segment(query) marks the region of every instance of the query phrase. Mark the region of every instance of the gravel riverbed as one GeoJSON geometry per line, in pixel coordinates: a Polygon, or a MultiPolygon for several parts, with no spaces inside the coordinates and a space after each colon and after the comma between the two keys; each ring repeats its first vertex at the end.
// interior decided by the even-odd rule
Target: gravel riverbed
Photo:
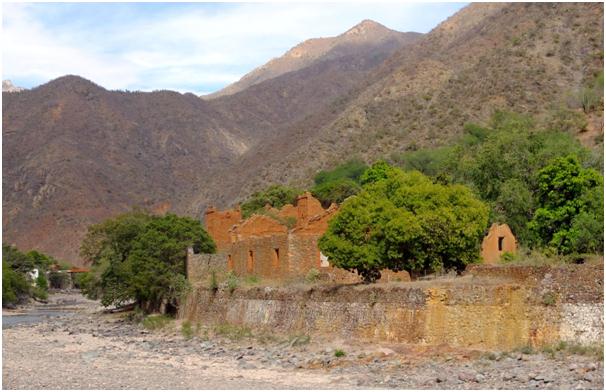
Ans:
{"type": "MultiPolygon", "coordinates": [[[[559,352],[554,354],[490,353],[471,350],[458,350],[447,347],[423,347],[391,344],[381,345],[342,341],[280,337],[262,339],[255,335],[234,340],[220,337],[184,339],[178,328],[166,328],[158,332],[147,331],[140,325],[127,321],[123,313],[105,314],[97,302],[85,300],[78,294],[59,294],[52,296],[48,305],[35,307],[24,312],[38,311],[46,306],[59,311],[56,316],[44,316],[36,322],[3,326],[2,360],[3,389],[376,389],[603,389],[603,361],[594,356],[575,355],[559,352]],[[334,352],[341,349],[345,355],[337,359],[334,352]]],[[[11,317],[11,313],[3,313],[3,317],[11,317]]]]}

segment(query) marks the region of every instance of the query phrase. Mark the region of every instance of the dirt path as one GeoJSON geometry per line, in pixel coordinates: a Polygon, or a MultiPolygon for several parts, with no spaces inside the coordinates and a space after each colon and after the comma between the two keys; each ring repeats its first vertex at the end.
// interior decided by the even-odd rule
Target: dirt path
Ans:
{"type": "Polygon", "coordinates": [[[123,315],[101,313],[98,304],[72,294],[52,296],[50,306],[61,310],[62,314],[56,317],[45,317],[40,323],[12,326],[3,330],[3,388],[10,389],[349,389],[365,388],[434,389],[491,389],[495,388],[518,389],[603,389],[603,362],[594,357],[558,354],[553,358],[540,354],[527,355],[518,353],[489,355],[471,351],[458,351],[443,347],[428,351],[417,347],[364,345],[352,342],[314,340],[304,344],[290,340],[270,339],[261,343],[259,337],[230,340],[223,338],[204,339],[197,337],[187,340],[174,328],[160,333],[149,333],[141,327],[125,321],[123,315]],[[338,359],[333,353],[338,347],[346,353],[338,359]]]}

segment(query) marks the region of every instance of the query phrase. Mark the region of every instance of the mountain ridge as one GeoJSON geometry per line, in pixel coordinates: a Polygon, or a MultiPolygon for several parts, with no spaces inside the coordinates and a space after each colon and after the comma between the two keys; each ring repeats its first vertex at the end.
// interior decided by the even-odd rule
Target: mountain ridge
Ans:
{"type": "Polygon", "coordinates": [[[407,32],[400,32],[389,29],[377,22],[366,19],[336,37],[314,38],[303,41],[287,51],[281,56],[273,59],[249,72],[238,81],[227,86],[219,91],[203,96],[202,99],[211,99],[236,93],[261,82],[277,77],[286,73],[296,71],[311,65],[316,60],[326,55],[337,47],[341,47],[341,55],[353,52],[358,45],[364,45],[371,41],[374,45],[383,44],[388,44],[390,40],[394,46],[408,43],[423,35],[421,33],[407,32]]]}

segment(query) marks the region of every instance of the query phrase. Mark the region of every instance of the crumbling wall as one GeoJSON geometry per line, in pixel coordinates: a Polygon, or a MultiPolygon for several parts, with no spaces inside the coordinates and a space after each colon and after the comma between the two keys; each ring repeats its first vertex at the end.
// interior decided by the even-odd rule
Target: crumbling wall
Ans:
{"type": "Polygon", "coordinates": [[[249,275],[255,275],[267,278],[278,279],[288,276],[289,267],[288,236],[286,233],[279,233],[261,237],[248,237],[230,245],[227,251],[233,267],[232,269],[238,276],[249,275]]]}
{"type": "MultiPolygon", "coordinates": [[[[521,284],[517,281],[460,278],[446,281],[414,282],[395,285],[328,285],[305,288],[273,288],[265,287],[214,292],[202,289],[191,294],[179,316],[196,321],[239,324],[254,327],[268,328],[277,332],[291,333],[295,332],[374,341],[384,341],[435,345],[446,344],[459,347],[507,350],[527,345],[538,346],[555,343],[561,340],[586,344],[603,344],[603,282],[577,291],[567,283],[565,274],[553,273],[548,281],[543,280],[536,285],[521,284]],[[545,301],[541,291],[571,287],[567,294],[557,296],[555,302],[545,301]]],[[[574,273],[586,281],[591,281],[598,270],[591,266],[577,266],[574,273]]]]}
{"type": "Polygon", "coordinates": [[[219,272],[225,272],[227,265],[227,258],[225,253],[221,252],[214,254],[204,254],[206,253],[195,254],[192,248],[188,248],[186,263],[186,275],[189,282],[195,285],[201,282],[207,282],[212,271],[219,272]]]}
{"type": "Polygon", "coordinates": [[[205,223],[207,231],[216,244],[218,249],[221,250],[230,244],[230,238],[229,231],[234,225],[239,223],[242,219],[240,208],[232,209],[234,210],[219,211],[211,206],[205,213],[205,223]]]}
{"type": "Polygon", "coordinates": [[[511,230],[507,224],[500,224],[494,223],[490,228],[488,233],[483,239],[481,247],[481,256],[485,263],[494,264],[499,261],[503,253],[507,252],[515,254],[517,250],[517,242],[511,230]]]}

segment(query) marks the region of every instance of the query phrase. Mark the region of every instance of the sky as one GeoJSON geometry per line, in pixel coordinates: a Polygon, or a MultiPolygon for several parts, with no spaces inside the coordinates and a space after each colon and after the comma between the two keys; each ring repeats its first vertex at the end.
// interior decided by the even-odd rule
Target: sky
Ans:
{"type": "Polygon", "coordinates": [[[17,86],[30,88],[67,74],[79,75],[109,89],[150,91],[166,89],[203,95],[220,89],[236,81],[253,69],[280,55],[306,39],[338,35],[365,19],[372,19],[394,30],[426,33],[463,7],[465,3],[248,3],[2,3],[2,79],[9,79],[17,86]]]}

